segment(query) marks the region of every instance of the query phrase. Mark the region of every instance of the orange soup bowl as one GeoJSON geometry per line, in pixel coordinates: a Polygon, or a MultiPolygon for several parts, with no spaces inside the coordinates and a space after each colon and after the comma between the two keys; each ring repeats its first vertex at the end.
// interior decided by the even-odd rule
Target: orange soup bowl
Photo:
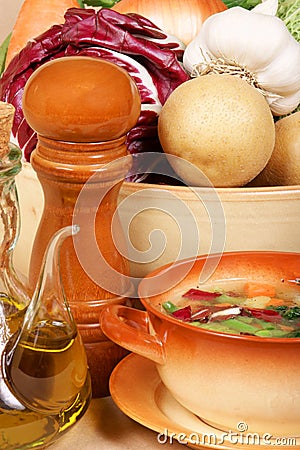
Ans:
{"type": "Polygon", "coordinates": [[[292,293],[300,300],[300,286],[286,280],[294,280],[300,276],[300,253],[256,251],[245,251],[201,256],[166,265],[150,273],[140,282],[138,290],[141,303],[144,308],[136,309],[120,305],[111,305],[103,310],[100,319],[102,330],[110,339],[126,349],[154,361],[162,381],[175,399],[186,408],[212,426],[225,431],[239,431],[242,423],[244,431],[272,435],[273,437],[300,436],[300,338],[273,338],[228,334],[202,329],[181,321],[163,312],[160,305],[193,287],[201,287],[201,283],[206,280],[210,284],[222,280],[240,279],[272,284],[276,287],[291,286],[292,293]]]}

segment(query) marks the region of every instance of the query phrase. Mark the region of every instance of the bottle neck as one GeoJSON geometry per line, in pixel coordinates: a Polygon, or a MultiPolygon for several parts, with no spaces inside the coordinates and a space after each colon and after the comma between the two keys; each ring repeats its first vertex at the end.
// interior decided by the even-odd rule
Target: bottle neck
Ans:
{"type": "Polygon", "coordinates": [[[0,204],[1,234],[1,248],[2,261],[7,259],[7,254],[11,253],[15,246],[19,231],[19,204],[16,190],[15,177],[20,171],[22,166],[21,159],[21,150],[13,144],[9,144],[9,153],[4,158],[0,160],[0,204]]]}
{"type": "Polygon", "coordinates": [[[19,234],[19,206],[15,180],[16,175],[20,172],[22,166],[21,159],[21,150],[13,144],[9,143],[9,153],[0,161],[0,253],[0,263],[1,267],[0,276],[0,291],[17,300],[20,305],[26,306],[29,300],[25,288],[18,278],[13,267],[13,253],[19,234]]]}

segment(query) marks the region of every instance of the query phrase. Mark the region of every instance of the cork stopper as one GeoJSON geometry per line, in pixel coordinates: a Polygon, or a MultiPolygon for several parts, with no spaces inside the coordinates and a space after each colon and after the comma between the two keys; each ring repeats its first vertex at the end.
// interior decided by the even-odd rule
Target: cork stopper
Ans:
{"type": "Polygon", "coordinates": [[[0,101],[0,159],[3,159],[9,152],[9,145],[14,116],[15,108],[11,104],[4,102],[0,101]]]}

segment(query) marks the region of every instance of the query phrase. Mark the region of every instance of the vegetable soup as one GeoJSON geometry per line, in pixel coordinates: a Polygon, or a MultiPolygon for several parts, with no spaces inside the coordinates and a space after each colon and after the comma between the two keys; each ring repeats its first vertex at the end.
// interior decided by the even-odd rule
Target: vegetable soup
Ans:
{"type": "Polygon", "coordinates": [[[267,284],[242,280],[217,281],[212,285],[207,285],[190,289],[172,300],[161,304],[162,311],[179,320],[201,328],[224,333],[272,338],[295,338],[300,337],[300,292],[299,288],[282,283],[280,287],[267,284]]]}

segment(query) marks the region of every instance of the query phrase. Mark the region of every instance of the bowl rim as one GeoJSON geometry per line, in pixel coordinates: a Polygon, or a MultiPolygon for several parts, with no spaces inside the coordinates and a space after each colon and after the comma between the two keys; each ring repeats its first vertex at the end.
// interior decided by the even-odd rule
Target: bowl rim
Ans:
{"type": "Polygon", "coordinates": [[[237,187],[212,187],[190,186],[184,186],[161,184],[156,184],[140,182],[136,182],[124,181],[123,185],[123,189],[128,190],[136,190],[137,185],[141,189],[148,189],[150,188],[160,190],[166,190],[182,192],[188,192],[192,190],[196,192],[208,192],[213,189],[219,194],[242,195],[249,195],[253,194],[258,195],[264,195],[269,196],[275,193],[288,194],[292,194],[296,192],[300,192],[300,185],[268,186],[263,186],[253,187],[249,186],[237,187]]]}
{"type": "MultiPolygon", "coordinates": [[[[150,312],[164,321],[170,322],[172,324],[197,333],[206,335],[218,340],[227,339],[225,340],[256,343],[257,345],[266,344],[277,345],[275,344],[296,345],[300,345],[300,338],[284,338],[274,337],[272,338],[247,335],[240,335],[215,331],[193,326],[186,322],[181,321],[166,314],[158,309],[149,301],[149,297],[141,295],[141,290],[143,286],[143,281],[148,280],[159,273],[166,271],[180,265],[189,263],[193,261],[203,260],[211,256],[222,256],[224,255],[229,257],[234,256],[251,254],[256,255],[268,255],[275,256],[282,255],[297,257],[300,259],[300,252],[263,250],[245,250],[240,251],[230,251],[221,253],[207,254],[199,255],[195,257],[186,258],[175,262],[168,263],[148,273],[141,281],[138,286],[138,292],[139,298],[147,313],[150,312]]],[[[152,296],[155,298],[160,294],[152,296]]]]}
{"type": "MultiPolygon", "coordinates": [[[[216,188],[210,187],[184,186],[138,182],[123,181],[121,189],[128,191],[139,189],[148,189],[150,188],[160,190],[168,190],[176,192],[187,193],[194,189],[197,192],[203,191],[205,193],[212,189],[213,189],[219,194],[225,195],[229,194],[234,196],[245,195],[266,196],[269,198],[271,194],[278,193],[278,194],[291,195],[295,194],[295,192],[300,194],[300,185],[270,186],[263,186],[253,187],[249,186],[237,187],[225,187],[221,188],[215,187],[216,188]]],[[[22,169],[20,173],[20,176],[30,177],[31,174],[36,179],[36,174],[33,169],[30,162],[23,160],[22,161],[22,169]]]]}
{"type": "MultiPolygon", "coordinates": [[[[236,202],[245,201],[245,196],[247,201],[262,202],[266,200],[271,201],[278,201],[280,196],[284,196],[285,201],[289,198],[296,200],[300,199],[300,185],[280,186],[262,186],[254,187],[246,186],[230,188],[228,187],[221,188],[189,186],[180,186],[165,184],[145,183],[141,182],[123,181],[119,195],[120,199],[126,193],[127,195],[136,191],[149,190],[154,190],[158,191],[163,190],[168,191],[172,193],[190,198],[192,191],[196,200],[199,201],[199,195],[207,195],[213,189],[217,195],[221,197],[222,202],[236,202]]],[[[36,175],[29,161],[22,160],[22,169],[17,177],[35,180],[37,180],[36,175]]]]}
{"type": "Polygon", "coordinates": [[[262,187],[217,188],[211,187],[178,186],[170,185],[130,182],[125,181],[122,185],[120,190],[119,197],[120,202],[133,195],[138,195],[139,199],[144,201],[148,198],[153,199],[159,198],[160,192],[164,192],[168,193],[170,197],[169,201],[178,199],[196,207],[198,203],[212,204],[220,203],[225,207],[229,207],[242,204],[250,204],[252,203],[260,208],[265,208],[266,203],[270,204],[275,203],[274,207],[278,207],[277,203],[288,202],[292,208],[297,208],[300,200],[300,185],[288,186],[262,187]]]}

